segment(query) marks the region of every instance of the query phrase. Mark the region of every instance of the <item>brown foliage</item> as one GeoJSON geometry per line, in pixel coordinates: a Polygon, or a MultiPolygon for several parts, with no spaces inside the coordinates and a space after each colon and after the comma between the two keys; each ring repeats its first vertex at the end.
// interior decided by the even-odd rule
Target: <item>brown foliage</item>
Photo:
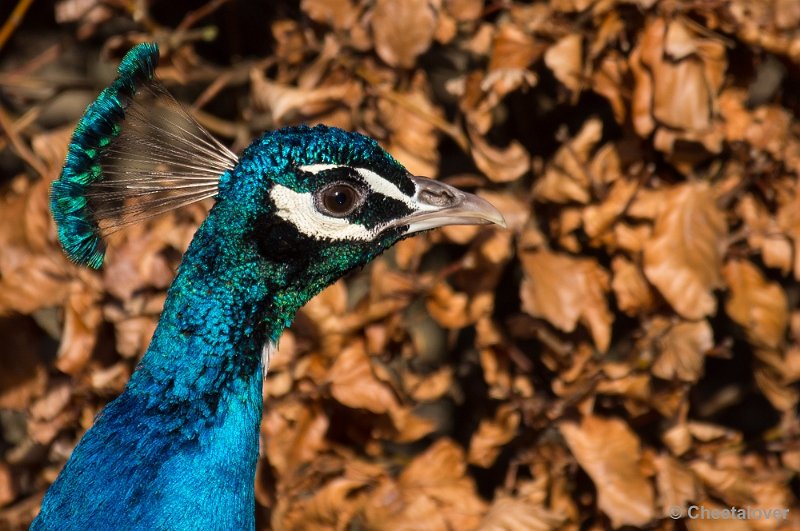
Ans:
{"type": "MultiPolygon", "coordinates": [[[[363,271],[334,285],[308,304],[282,339],[266,381],[261,453],[256,481],[257,517],[261,529],[597,529],[626,526],[671,529],[673,507],[796,508],[800,453],[800,310],[800,129],[797,124],[800,12],[795,1],[657,2],[650,0],[574,0],[483,2],[479,0],[300,0],[294,9],[270,2],[114,2],[58,0],[52,20],[29,11],[0,55],[0,337],[0,529],[23,529],[35,515],[42,495],[97,412],[122,389],[149,342],[177,265],[208,205],[188,207],[114,235],[103,271],[91,272],[68,263],[57,244],[46,191],[60,170],[71,131],[84,108],[110,79],[112,66],[133,43],[157,39],[163,52],[159,75],[207,128],[238,151],[264,130],[304,122],[358,129],[375,138],[412,171],[477,191],[504,212],[510,229],[452,227],[402,242],[363,271]]],[[[784,521],[686,521],[686,528],[798,528],[796,510],[784,521]]]]}

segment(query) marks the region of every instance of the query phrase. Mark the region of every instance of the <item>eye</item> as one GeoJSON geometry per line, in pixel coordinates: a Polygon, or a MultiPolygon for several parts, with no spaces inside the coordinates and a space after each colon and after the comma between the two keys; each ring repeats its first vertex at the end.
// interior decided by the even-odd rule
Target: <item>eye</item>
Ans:
{"type": "Polygon", "coordinates": [[[352,213],[363,201],[363,195],[360,190],[347,183],[337,183],[328,186],[322,189],[315,194],[315,201],[317,209],[324,214],[334,217],[344,217],[352,213]]]}

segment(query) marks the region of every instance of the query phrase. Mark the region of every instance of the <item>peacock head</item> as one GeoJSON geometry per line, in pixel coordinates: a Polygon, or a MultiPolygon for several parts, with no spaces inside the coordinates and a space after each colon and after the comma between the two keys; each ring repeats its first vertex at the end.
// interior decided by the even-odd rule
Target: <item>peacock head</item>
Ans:
{"type": "Polygon", "coordinates": [[[130,50],[119,66],[117,79],[88,107],[73,136],[62,175],[52,186],[51,206],[63,247],[73,261],[100,268],[104,257],[106,235],[126,225],[204,199],[215,198],[216,203],[198,236],[205,239],[196,246],[217,264],[222,259],[235,268],[254,258],[273,287],[291,294],[293,308],[353,268],[360,267],[399,240],[420,231],[451,224],[504,223],[501,214],[485,200],[442,183],[412,175],[373,140],[360,134],[331,127],[291,127],[263,134],[238,157],[218,141],[189,114],[154,77],[159,55],[157,44],[143,43],[130,50]]]}
{"type": "Polygon", "coordinates": [[[373,140],[361,134],[324,126],[309,127],[300,126],[267,133],[250,145],[243,153],[238,164],[221,178],[217,200],[220,208],[228,202],[245,215],[250,237],[266,260],[280,260],[293,280],[316,290],[355,268],[363,265],[401,239],[421,231],[452,224],[505,224],[499,211],[482,198],[429,178],[414,176],[373,140]]]}

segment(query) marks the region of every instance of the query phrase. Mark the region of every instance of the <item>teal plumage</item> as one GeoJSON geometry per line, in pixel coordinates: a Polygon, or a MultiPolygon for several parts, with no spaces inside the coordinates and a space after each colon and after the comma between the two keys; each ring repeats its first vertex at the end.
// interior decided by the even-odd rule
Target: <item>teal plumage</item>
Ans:
{"type": "Polygon", "coordinates": [[[46,495],[32,529],[254,529],[254,481],[262,406],[263,348],[269,352],[298,309],[323,288],[414,232],[452,223],[502,222],[502,216],[483,200],[434,181],[412,176],[374,141],[362,135],[322,126],[289,128],[262,135],[236,160],[181,111],[162,124],[141,119],[138,100],[145,91],[158,99],[168,97],[153,78],[158,52],[156,45],[146,44],[134,48],[121,63],[118,78],[87,110],[75,132],[61,178],[53,184],[51,205],[63,248],[74,261],[99,268],[103,260],[103,218],[106,213],[127,213],[125,204],[106,210],[103,202],[136,198],[136,212],[178,206],[213,194],[215,203],[185,254],[150,345],[123,393],[101,412],[46,495]],[[166,147],[151,139],[132,141],[128,134],[143,134],[171,140],[166,147]],[[155,200],[168,183],[189,183],[171,187],[179,195],[155,200]],[[181,134],[158,128],[178,123],[181,134]],[[172,170],[162,168],[172,152],[172,170]],[[151,155],[135,154],[150,148],[151,155]]]}
{"type": "Polygon", "coordinates": [[[120,132],[120,122],[124,119],[125,109],[135,94],[137,85],[153,79],[159,56],[157,44],[145,43],[133,49],[118,66],[118,78],[99,95],[86,111],[75,130],[61,177],[53,183],[51,198],[51,209],[58,228],[59,238],[68,255],[78,262],[97,268],[102,264],[104,249],[97,223],[92,220],[86,196],[86,187],[102,178],[102,171],[99,161],[103,148],[107,147],[120,132]]]}

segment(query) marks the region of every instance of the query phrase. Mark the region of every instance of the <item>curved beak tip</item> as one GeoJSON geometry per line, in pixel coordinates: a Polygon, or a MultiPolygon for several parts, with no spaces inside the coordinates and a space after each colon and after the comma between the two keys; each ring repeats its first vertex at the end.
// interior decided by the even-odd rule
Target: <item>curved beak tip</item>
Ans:
{"type": "Polygon", "coordinates": [[[507,224],[501,212],[494,206],[484,199],[474,194],[468,193],[446,184],[423,177],[412,177],[416,187],[416,192],[414,200],[418,206],[419,210],[398,222],[409,226],[408,233],[450,225],[494,224],[507,229],[507,224]]]}

